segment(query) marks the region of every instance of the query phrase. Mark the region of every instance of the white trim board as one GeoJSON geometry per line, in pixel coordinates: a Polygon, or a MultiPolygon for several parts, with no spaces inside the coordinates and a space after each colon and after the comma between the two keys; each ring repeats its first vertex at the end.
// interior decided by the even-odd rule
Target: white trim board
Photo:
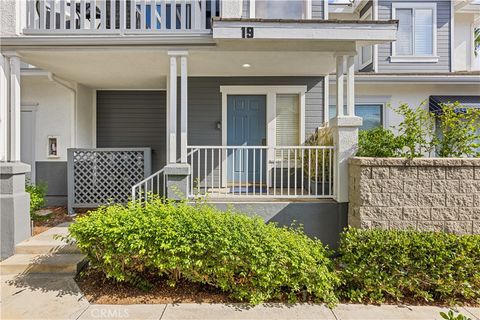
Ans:
{"type": "Polygon", "coordinates": [[[36,150],[36,120],[37,116],[36,113],[38,110],[38,103],[22,103],[21,106],[21,113],[23,112],[27,112],[31,113],[33,117],[32,134],[31,141],[32,139],[32,145],[30,146],[31,150],[32,160],[30,172],[30,179],[32,183],[36,183],[36,163],[37,159],[36,150]]]}
{"type": "MultiPolygon", "coordinates": [[[[436,3],[414,2],[393,2],[392,5],[392,10],[391,12],[393,20],[396,20],[396,9],[411,9],[415,12],[415,9],[432,9],[432,44],[433,46],[432,55],[424,56],[415,56],[414,47],[413,50],[413,55],[402,56],[396,55],[396,41],[393,41],[391,45],[391,51],[390,62],[394,63],[397,62],[402,63],[404,62],[409,63],[413,62],[434,63],[438,62],[439,58],[437,54],[437,8],[436,3]]],[[[411,19],[414,19],[413,15],[411,19]]],[[[415,32],[415,29],[412,31],[415,32]]],[[[411,40],[414,42],[414,39],[411,40]]]]}
{"type": "Polygon", "coordinates": [[[266,95],[266,110],[267,146],[275,146],[276,142],[276,94],[299,94],[299,121],[300,139],[299,144],[303,143],[305,139],[305,95],[307,91],[307,86],[286,86],[281,85],[277,86],[220,86],[220,91],[222,94],[222,145],[227,146],[227,95],[266,95]]]}
{"type": "MultiPolygon", "coordinates": [[[[276,98],[277,94],[299,94],[299,145],[303,144],[305,140],[305,95],[307,91],[307,86],[269,85],[271,86],[220,86],[220,91],[222,94],[222,146],[227,146],[227,139],[228,127],[227,119],[228,95],[266,95],[266,145],[272,147],[276,146],[276,98]]],[[[227,163],[225,159],[222,164],[222,169],[223,175],[222,179],[224,186],[227,181],[226,171],[227,173],[227,163]]],[[[268,152],[268,160],[274,160],[274,153],[268,152]]],[[[266,162],[270,163],[271,161],[266,162]]]]}

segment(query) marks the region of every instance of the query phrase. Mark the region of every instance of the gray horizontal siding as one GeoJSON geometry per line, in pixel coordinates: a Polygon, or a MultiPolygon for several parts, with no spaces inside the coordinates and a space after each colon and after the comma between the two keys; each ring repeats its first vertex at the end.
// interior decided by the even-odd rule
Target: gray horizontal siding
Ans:
{"type": "Polygon", "coordinates": [[[323,116],[324,112],[323,99],[323,77],[194,77],[188,79],[188,131],[189,145],[221,145],[221,130],[216,129],[216,123],[222,120],[222,96],[220,90],[220,85],[307,85],[307,91],[305,99],[305,128],[307,137],[313,133],[324,121],[323,116]]]}
{"type": "Polygon", "coordinates": [[[152,170],[155,171],[160,169],[164,166],[166,158],[166,95],[165,91],[97,91],[97,147],[150,147],[152,150],[152,170]]]}
{"type": "MultiPolygon", "coordinates": [[[[383,44],[378,46],[378,64],[379,72],[396,72],[400,73],[411,72],[450,72],[450,12],[451,6],[450,1],[440,0],[432,0],[428,1],[422,1],[422,3],[431,3],[433,2],[437,4],[437,54],[440,60],[436,63],[390,63],[391,49],[391,44],[383,44]]],[[[392,3],[397,2],[417,2],[410,0],[379,0],[378,7],[378,15],[380,20],[391,19],[392,17],[392,3]]]]}

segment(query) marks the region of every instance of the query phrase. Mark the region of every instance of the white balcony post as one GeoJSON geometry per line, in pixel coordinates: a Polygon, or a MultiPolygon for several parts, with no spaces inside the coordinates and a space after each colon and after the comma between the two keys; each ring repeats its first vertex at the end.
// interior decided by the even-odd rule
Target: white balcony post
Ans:
{"type": "Polygon", "coordinates": [[[177,57],[170,55],[170,62],[169,85],[169,97],[168,116],[168,133],[167,131],[168,139],[168,144],[169,150],[168,163],[176,163],[177,151],[176,147],[177,141],[177,57]]]}
{"type": "Polygon", "coordinates": [[[18,55],[12,54],[9,58],[10,79],[9,88],[9,111],[10,115],[9,128],[10,139],[9,146],[9,153],[8,160],[14,162],[20,161],[20,140],[21,130],[20,131],[21,118],[20,73],[21,60],[18,55]]]}
{"type": "Polygon", "coordinates": [[[336,57],[336,75],[337,79],[336,86],[336,94],[337,108],[336,113],[337,117],[345,115],[344,114],[344,67],[345,57],[342,55],[340,55],[336,57]]]}
{"type": "Polygon", "coordinates": [[[337,76],[337,116],[328,123],[332,128],[333,137],[335,148],[334,179],[335,183],[334,188],[334,192],[337,202],[344,203],[349,201],[348,195],[349,181],[348,159],[356,154],[358,139],[358,129],[362,124],[362,118],[358,117],[354,115],[354,72],[353,53],[352,56],[349,55],[347,63],[348,67],[347,98],[347,115],[345,116],[343,111],[344,105],[344,101],[343,97],[344,91],[344,67],[345,55],[337,56],[337,68],[336,72],[337,76]]]}
{"type": "Polygon", "coordinates": [[[347,61],[347,115],[349,116],[353,116],[355,115],[354,106],[355,95],[354,86],[354,56],[348,56],[347,61]]]}
{"type": "Polygon", "coordinates": [[[181,126],[180,138],[181,158],[181,163],[187,163],[187,147],[188,125],[188,83],[187,60],[187,56],[181,56],[181,126]]]}
{"type": "Polygon", "coordinates": [[[0,161],[7,161],[9,157],[8,139],[9,135],[9,118],[8,114],[9,106],[8,92],[9,70],[9,62],[7,56],[0,55],[0,161]]]}

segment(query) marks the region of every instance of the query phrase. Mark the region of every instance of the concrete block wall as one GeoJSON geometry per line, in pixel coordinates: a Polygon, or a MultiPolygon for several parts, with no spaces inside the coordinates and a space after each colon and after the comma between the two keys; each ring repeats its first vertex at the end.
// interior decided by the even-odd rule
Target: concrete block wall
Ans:
{"type": "Polygon", "coordinates": [[[480,234],[480,159],[434,158],[423,158],[408,160],[401,158],[362,158],[357,157],[349,159],[349,205],[348,224],[360,228],[411,229],[430,231],[442,231],[459,234],[480,234]]]}

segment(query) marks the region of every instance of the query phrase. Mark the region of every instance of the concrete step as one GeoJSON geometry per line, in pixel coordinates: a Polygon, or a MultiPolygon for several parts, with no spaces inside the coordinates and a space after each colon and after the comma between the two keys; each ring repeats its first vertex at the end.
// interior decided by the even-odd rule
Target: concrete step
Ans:
{"type": "Polygon", "coordinates": [[[5,260],[0,263],[0,275],[25,273],[34,274],[42,274],[51,273],[76,275],[82,268],[86,262],[85,255],[79,254],[15,254],[15,255],[5,260]]]}
{"type": "Polygon", "coordinates": [[[81,253],[75,245],[69,244],[64,241],[59,239],[55,239],[56,235],[64,236],[68,235],[68,225],[64,224],[47,230],[47,231],[25,240],[22,242],[16,245],[15,252],[17,254],[42,254],[65,253],[81,253]]]}

